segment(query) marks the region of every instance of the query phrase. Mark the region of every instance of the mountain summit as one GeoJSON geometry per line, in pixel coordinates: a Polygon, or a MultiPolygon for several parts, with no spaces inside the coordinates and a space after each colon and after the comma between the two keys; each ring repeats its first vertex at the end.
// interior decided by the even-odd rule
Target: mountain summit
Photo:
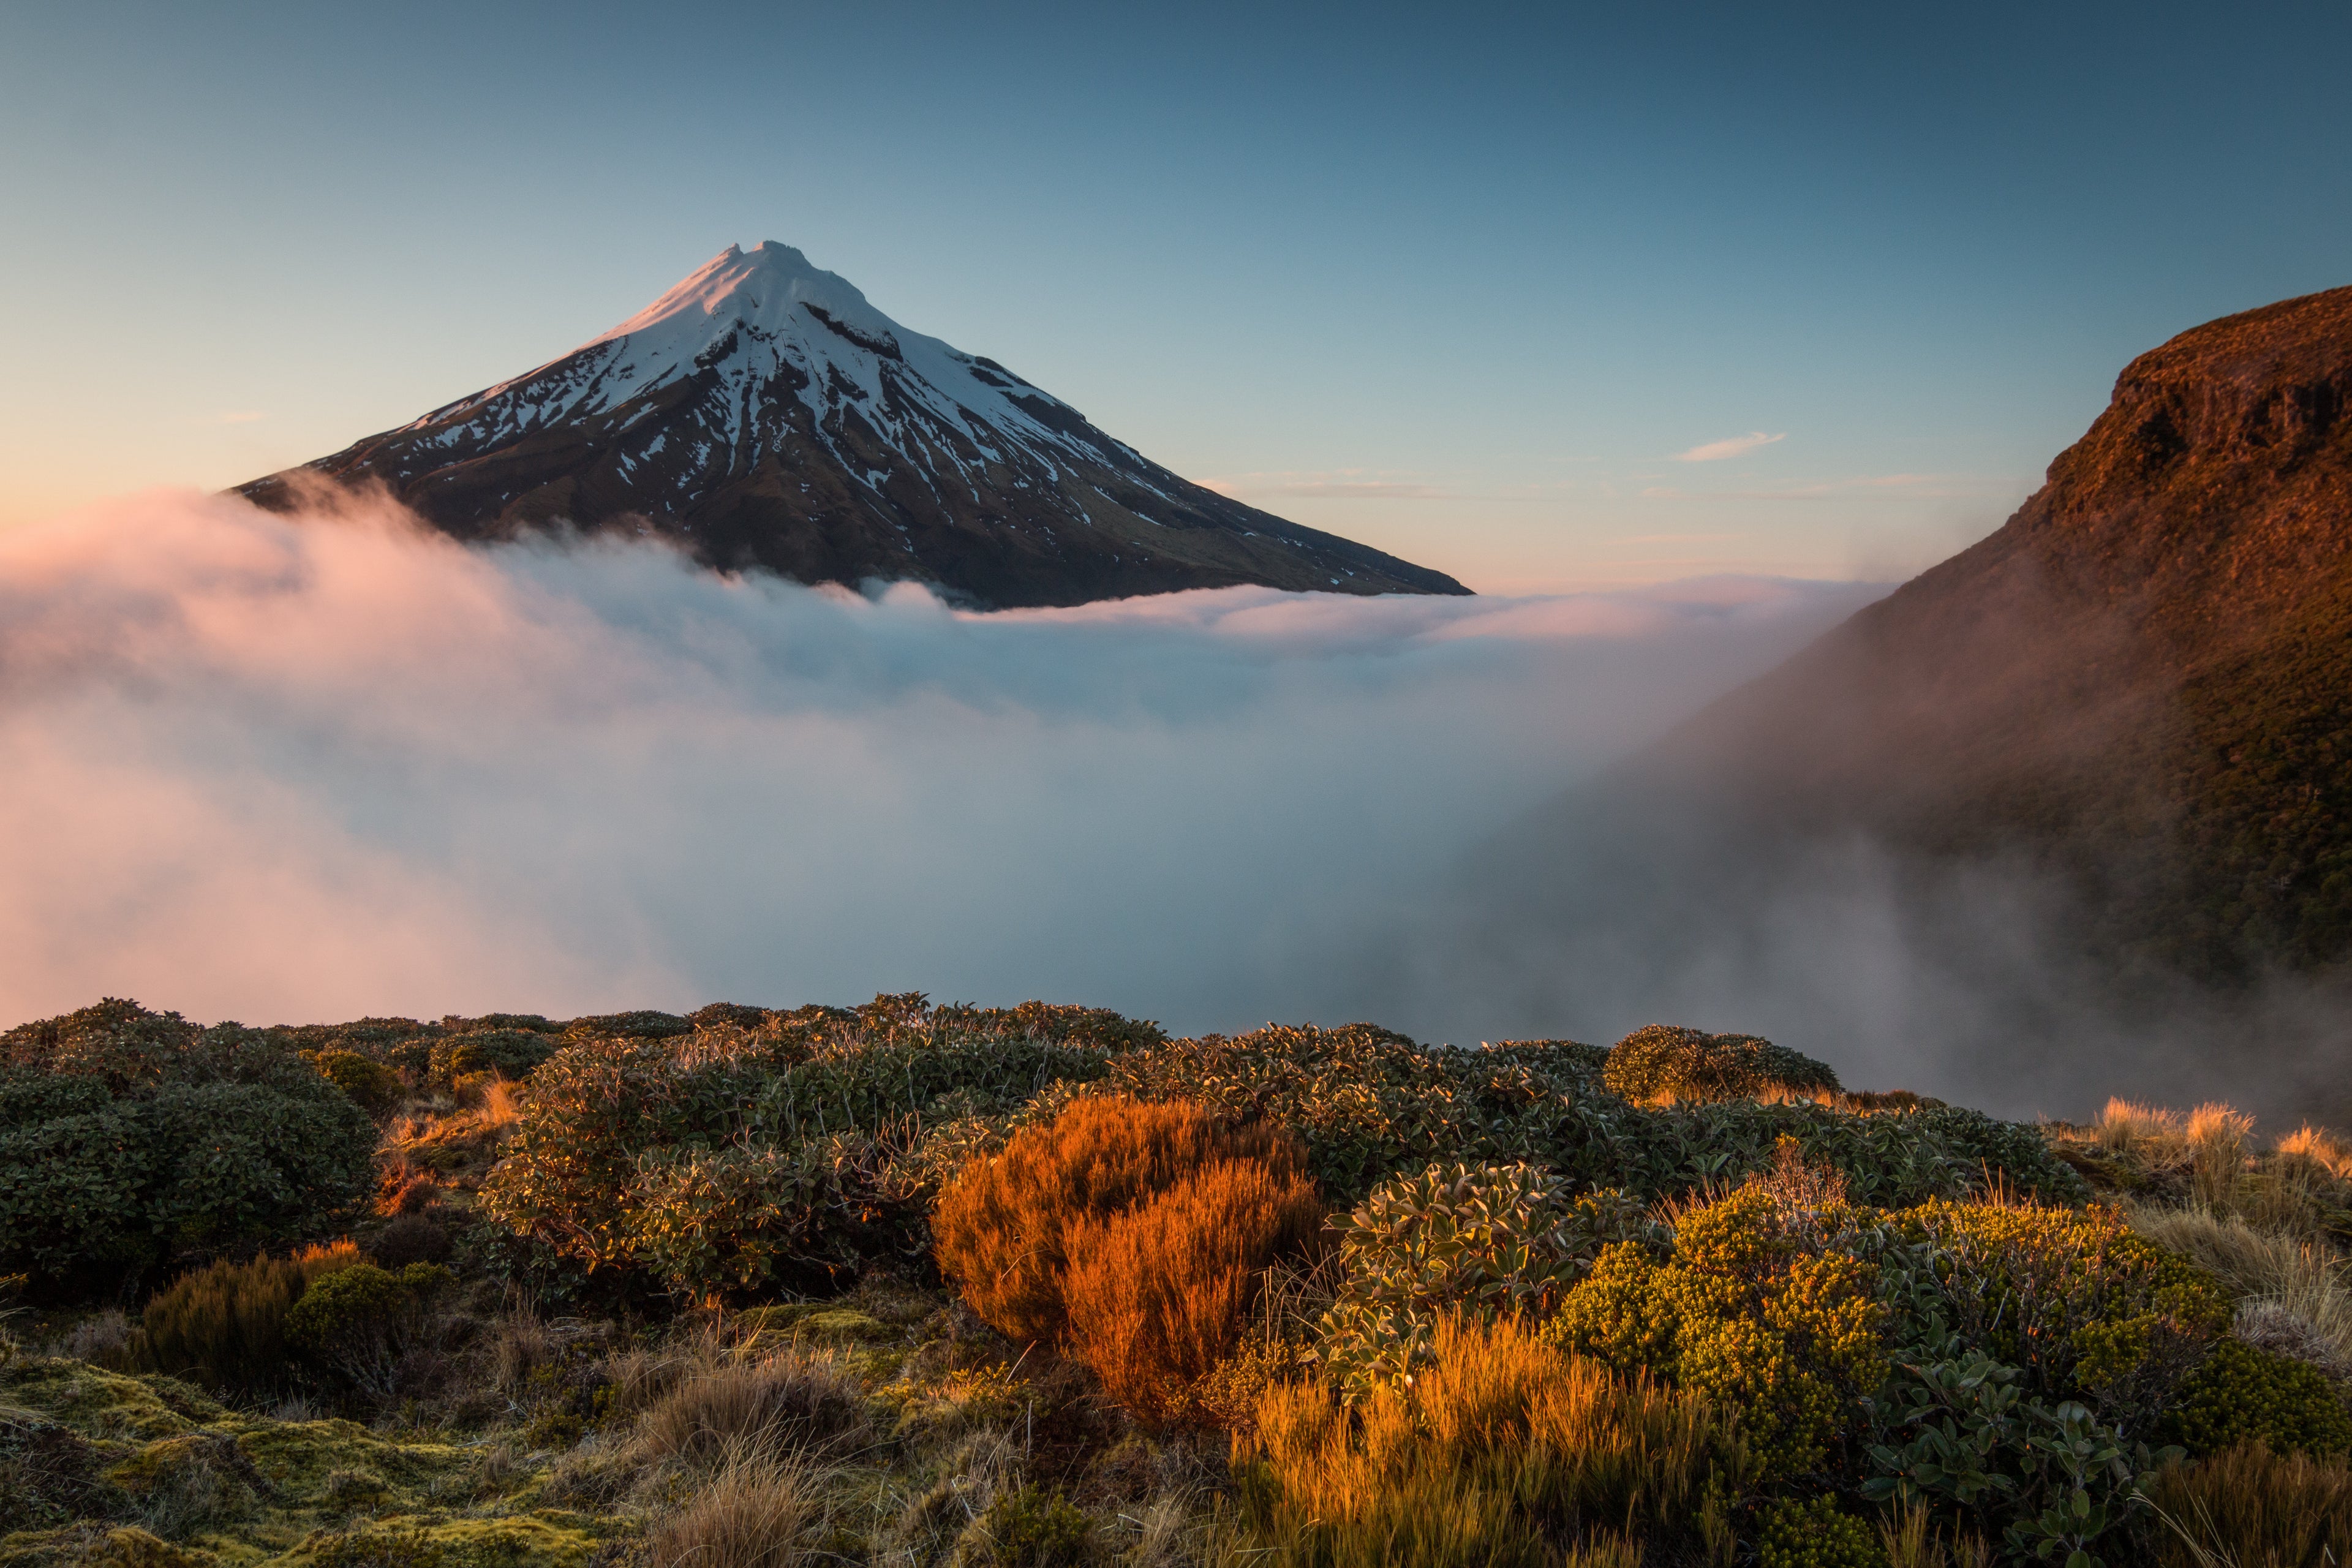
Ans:
{"type": "MultiPolygon", "coordinates": [[[[840,276],[814,268],[798,249],[769,241],[748,252],[731,246],[635,316],[559,359],[306,466],[347,485],[378,480],[429,522],[463,540],[494,539],[548,525],[661,534],[717,568],[763,567],[807,583],[915,578],[978,605],[1036,605],[1238,584],[1359,594],[1466,594],[1453,578],[1239,503],[1157,466],[1001,364],[898,326],[840,276]]],[[[262,505],[292,505],[298,469],[241,487],[262,505]]]]}

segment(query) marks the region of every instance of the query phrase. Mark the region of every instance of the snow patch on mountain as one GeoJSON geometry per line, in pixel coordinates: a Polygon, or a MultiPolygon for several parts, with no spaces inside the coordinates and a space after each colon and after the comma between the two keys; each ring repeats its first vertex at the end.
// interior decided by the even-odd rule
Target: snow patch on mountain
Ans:
{"type": "Polygon", "coordinates": [[[427,415],[407,426],[443,449],[500,444],[559,424],[612,413],[666,385],[707,374],[717,384],[706,400],[720,415],[714,434],[739,454],[761,437],[757,412],[770,387],[784,384],[811,413],[828,449],[857,473],[875,471],[844,449],[829,421],[846,399],[893,447],[920,468],[953,468],[959,474],[1005,462],[1004,445],[1016,447],[1058,481],[1068,461],[1141,463],[1122,443],[1102,441],[1077,412],[994,363],[902,326],[877,309],[846,279],[814,267],[798,248],[770,240],[749,251],[730,245],[640,312],[557,360],[427,415]]]}

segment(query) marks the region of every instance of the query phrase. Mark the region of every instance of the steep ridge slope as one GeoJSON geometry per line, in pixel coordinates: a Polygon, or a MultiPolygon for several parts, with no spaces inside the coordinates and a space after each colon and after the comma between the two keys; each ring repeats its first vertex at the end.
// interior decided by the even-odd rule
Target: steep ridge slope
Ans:
{"type": "Polygon", "coordinates": [[[2168,966],[2220,977],[2269,963],[2326,964],[2352,948],[2352,289],[2339,289],[2210,322],[2136,359],[2119,376],[2110,405],[2003,529],[1864,610],[1780,670],[1727,698],[1634,766],[1627,779],[1694,786],[1748,829],[1801,836],[1859,830],[1899,849],[1944,858],[2021,853],[2075,879],[2096,915],[2087,939],[2168,966]]]}
{"type": "Polygon", "coordinates": [[[1235,584],[1357,594],[1468,592],[1448,576],[1235,502],[1154,464],[1003,366],[897,325],[841,277],[814,268],[799,250],[770,241],[747,253],[731,246],[636,316],[560,359],[297,469],[240,487],[264,506],[294,506],[307,482],[380,483],[433,524],[463,540],[489,540],[556,524],[663,535],[719,568],[764,567],[807,583],[913,578],[983,605],[1049,605],[1235,584]]]}
{"type": "Polygon", "coordinates": [[[1496,838],[1431,900],[1425,929],[1411,943],[1374,944],[1354,960],[1370,1005],[1423,1030],[1606,1035],[1668,1016],[1721,1028],[1726,1019],[1878,1077],[2021,1114],[2084,1114],[2128,1072],[2140,1094],[2231,1098],[2266,1115],[2352,1115],[2352,288],[2284,302],[2191,330],[2128,365],[2107,408],[2002,529],[1853,616],[1774,671],[1723,698],[1618,768],[1566,792],[1496,838]]]}

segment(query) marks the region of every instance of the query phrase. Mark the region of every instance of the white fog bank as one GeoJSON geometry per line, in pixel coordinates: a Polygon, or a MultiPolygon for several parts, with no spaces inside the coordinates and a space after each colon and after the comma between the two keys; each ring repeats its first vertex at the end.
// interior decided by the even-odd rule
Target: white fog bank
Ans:
{"type": "MultiPolygon", "coordinates": [[[[650,546],[459,548],[383,504],[298,521],[223,497],[156,491],[0,537],[0,1024],[124,994],[205,1020],[302,1021],[397,1014],[858,1000],[884,989],[995,1004],[1038,996],[1111,1006],[1185,1032],[1363,1016],[1373,1000],[1348,955],[1412,938],[1434,887],[1518,816],[1771,664],[1883,590],[1873,585],[1717,579],[1643,591],[1531,598],[1359,598],[1233,588],[1033,613],[958,614],[909,584],[871,596],[709,574],[650,546]]],[[[1447,1035],[1446,1007],[1421,1007],[1409,1026],[1447,1035]]]]}

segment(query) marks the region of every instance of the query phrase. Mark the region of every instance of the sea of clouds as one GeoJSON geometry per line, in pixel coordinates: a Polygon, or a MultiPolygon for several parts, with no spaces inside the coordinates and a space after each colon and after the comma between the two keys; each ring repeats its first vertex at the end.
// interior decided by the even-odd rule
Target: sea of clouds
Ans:
{"type": "MultiPolygon", "coordinates": [[[[861,594],[708,574],[650,544],[457,546],[381,501],[293,519],[221,496],[156,491],[0,536],[0,740],[9,832],[0,837],[0,1023],[48,1015],[113,994],[208,1020],[304,1021],[368,1015],[860,1000],[885,989],[994,1004],[1037,996],[1108,1005],[1186,1032],[1363,1017],[1375,999],[1405,1008],[1401,1027],[1464,1038],[1487,1022],[1462,997],[1373,995],[1364,955],[1424,946],[1421,927],[1469,853],[1522,814],[1772,663],[1879,591],[1865,585],[1732,580],[1543,598],[1357,598],[1235,588],[1042,611],[959,613],[909,584],[861,594]]],[[[1569,1006],[1542,1033],[1591,1026],[1569,1006]]]]}

